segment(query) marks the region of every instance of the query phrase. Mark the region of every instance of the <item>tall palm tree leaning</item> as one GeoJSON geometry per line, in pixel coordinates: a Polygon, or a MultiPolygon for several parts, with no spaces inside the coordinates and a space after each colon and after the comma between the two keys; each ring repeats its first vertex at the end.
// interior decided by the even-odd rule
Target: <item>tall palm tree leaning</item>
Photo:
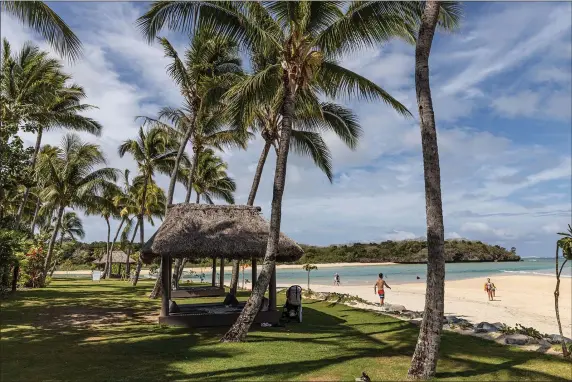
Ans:
{"type": "Polygon", "coordinates": [[[57,155],[40,156],[36,170],[43,181],[44,188],[41,193],[41,198],[57,209],[56,222],[49,243],[42,273],[39,284],[44,285],[54,249],[54,245],[59,231],[64,210],[68,207],[83,209],[91,208],[95,205],[104,205],[111,202],[100,196],[107,187],[115,187],[116,170],[108,167],[94,169],[94,167],[105,164],[105,158],[99,146],[82,142],[78,136],[73,134],[68,134],[63,138],[61,146],[57,151],[57,155]]]}
{"type": "Polygon", "coordinates": [[[9,14],[14,17],[20,20],[24,25],[28,26],[43,36],[54,49],[61,55],[68,58],[71,61],[77,60],[82,54],[82,45],[79,39],[62,19],[43,1],[2,1],[0,5],[0,12],[9,14]]]}
{"type": "Polygon", "coordinates": [[[172,174],[174,160],[177,154],[177,146],[168,132],[162,129],[155,127],[144,130],[140,127],[137,139],[129,139],[122,143],[119,148],[119,154],[121,158],[127,153],[131,154],[137,163],[139,171],[139,175],[142,179],[142,183],[138,223],[140,234],[140,244],[142,249],[144,243],[144,218],[146,215],[146,205],[148,186],[154,182],[154,176],[156,172],[164,174],[172,174]]]}
{"type": "MultiPolygon", "coordinates": [[[[332,132],[340,138],[351,150],[355,150],[362,131],[356,115],[349,109],[337,104],[328,102],[319,102],[311,93],[306,92],[304,97],[298,97],[291,137],[293,150],[297,154],[311,157],[318,168],[322,170],[329,180],[333,183],[333,175],[330,150],[322,138],[320,133],[327,132],[332,132]]],[[[274,90],[275,98],[271,104],[263,104],[255,105],[254,109],[246,112],[243,106],[249,102],[240,98],[245,95],[241,90],[248,87],[248,82],[260,72],[266,69],[266,65],[277,63],[275,55],[269,53],[255,52],[252,58],[252,66],[255,72],[253,76],[246,76],[228,92],[227,96],[231,98],[230,104],[242,124],[246,126],[251,126],[252,130],[260,133],[264,141],[264,145],[256,168],[247,202],[251,207],[254,203],[266,160],[271,147],[278,148],[280,132],[280,104],[281,96],[280,81],[275,82],[278,88],[274,90]]],[[[236,294],[238,285],[239,267],[239,261],[234,259],[230,287],[231,293],[236,294]]]]}
{"type": "MultiPolygon", "coordinates": [[[[183,98],[183,106],[179,108],[164,107],[159,113],[159,119],[144,118],[147,123],[175,133],[176,139],[180,144],[171,175],[167,196],[167,206],[173,202],[176,181],[180,180],[179,171],[185,149],[188,142],[192,144],[193,156],[186,184],[187,191],[184,203],[190,202],[198,159],[204,148],[213,147],[221,150],[225,147],[235,146],[245,149],[248,136],[241,130],[230,127],[226,129],[227,121],[225,109],[219,102],[221,96],[236,80],[242,73],[241,64],[236,45],[231,39],[219,37],[208,30],[199,30],[193,37],[190,47],[185,51],[185,57],[183,61],[166,38],[159,39],[166,56],[172,59],[172,63],[167,67],[167,71],[179,87],[183,98]]],[[[154,299],[159,295],[162,286],[159,276],[151,295],[154,299]]],[[[184,260],[177,259],[174,268],[178,269],[184,260]]],[[[175,272],[174,277],[174,284],[179,273],[175,272]]]]}
{"type": "Polygon", "coordinates": [[[298,95],[303,92],[313,92],[319,96],[334,98],[345,95],[364,99],[384,101],[401,114],[409,115],[407,109],[376,84],[336,63],[336,59],[347,53],[385,41],[395,36],[411,39],[413,35],[410,23],[402,22],[401,12],[412,7],[406,3],[392,2],[358,2],[350,4],[344,12],[339,2],[186,2],[154,2],[150,10],[138,20],[148,38],[153,39],[166,22],[170,27],[188,32],[196,25],[205,26],[223,35],[235,37],[247,50],[254,48],[276,52],[279,63],[270,65],[249,82],[247,107],[251,109],[257,104],[270,104],[275,96],[273,90],[279,87],[281,91],[280,109],[282,117],[275,172],[269,236],[266,252],[260,274],[250,297],[236,322],[221,341],[241,341],[245,339],[249,329],[261,305],[263,297],[275,268],[275,261],[281,222],[281,210],[290,140],[298,95]]]}
{"type": "MultiPolygon", "coordinates": [[[[430,87],[429,58],[435,30],[439,21],[440,7],[439,1],[430,0],[425,3],[421,19],[415,53],[415,86],[419,113],[424,170],[426,205],[427,239],[428,250],[426,294],[425,309],[417,343],[408,374],[409,379],[429,379],[435,376],[439,353],[444,311],[444,282],[445,276],[444,231],[440,171],[437,134],[430,87]]],[[[448,4],[452,10],[456,10],[456,16],[460,15],[460,8],[453,4],[448,4]]]]}
{"type": "MultiPolygon", "coordinates": [[[[72,211],[68,211],[63,214],[60,227],[60,236],[59,245],[61,250],[63,245],[63,241],[66,239],[73,241],[77,238],[85,238],[85,233],[82,221],[76,213],[72,211]]],[[[50,267],[49,275],[51,278],[57,266],[58,258],[56,257],[50,267]]],[[[53,221],[54,225],[57,222],[53,221]]],[[[52,230],[55,227],[51,227],[52,230]]]]}

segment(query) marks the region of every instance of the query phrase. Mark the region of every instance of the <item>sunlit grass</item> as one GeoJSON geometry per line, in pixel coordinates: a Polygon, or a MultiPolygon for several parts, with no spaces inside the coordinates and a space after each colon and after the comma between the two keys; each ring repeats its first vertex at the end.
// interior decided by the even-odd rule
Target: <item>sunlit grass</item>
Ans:
{"type": "MultiPolygon", "coordinates": [[[[99,283],[81,280],[54,281],[47,289],[20,292],[14,297],[2,302],[0,351],[2,355],[1,381],[61,380],[201,380],[205,379],[282,380],[352,380],[364,371],[374,380],[402,380],[406,374],[419,329],[411,324],[371,312],[359,311],[344,305],[304,301],[304,320],[302,324],[292,323],[283,328],[253,329],[246,344],[222,344],[218,342],[225,328],[191,330],[158,325],[155,318],[159,310],[160,301],[146,298],[153,284],[143,281],[136,289],[122,281],[103,281],[99,283]]],[[[438,378],[454,380],[569,380],[572,376],[572,365],[557,357],[522,351],[477,338],[445,332],[442,343],[442,353],[438,369],[438,378]]],[[[215,301],[219,299],[200,299],[200,301],[215,301]]]]}

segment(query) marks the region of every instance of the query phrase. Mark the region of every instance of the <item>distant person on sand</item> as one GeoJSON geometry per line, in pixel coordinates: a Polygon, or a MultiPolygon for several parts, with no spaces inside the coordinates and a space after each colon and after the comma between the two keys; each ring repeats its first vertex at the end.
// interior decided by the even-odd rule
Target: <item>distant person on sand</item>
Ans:
{"type": "Polygon", "coordinates": [[[340,277],[338,273],[335,273],[334,278],[334,286],[339,286],[340,284],[340,277]]]}
{"type": "Polygon", "coordinates": [[[496,293],[496,288],[495,284],[491,282],[492,286],[492,294],[493,298],[496,297],[495,291],[496,293]]]}
{"type": "Polygon", "coordinates": [[[487,278],[487,281],[484,286],[484,289],[487,293],[489,300],[489,301],[493,301],[494,299],[494,293],[493,291],[494,285],[495,284],[491,283],[490,278],[487,278]]]}
{"type": "Polygon", "coordinates": [[[383,278],[383,273],[379,273],[378,278],[375,284],[374,285],[374,293],[378,293],[380,300],[380,305],[384,305],[384,301],[385,295],[384,287],[388,287],[390,289],[392,288],[387,284],[383,278]]]}

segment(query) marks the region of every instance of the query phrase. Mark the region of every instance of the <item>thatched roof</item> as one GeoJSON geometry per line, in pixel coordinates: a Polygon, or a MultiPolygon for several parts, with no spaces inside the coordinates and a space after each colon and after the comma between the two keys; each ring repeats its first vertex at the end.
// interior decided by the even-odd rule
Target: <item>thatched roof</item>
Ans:
{"type": "MultiPolygon", "coordinates": [[[[114,263],[121,263],[125,264],[128,257],[126,253],[120,250],[114,251],[116,250],[113,250],[111,256],[111,262],[114,263]]],[[[93,263],[98,264],[105,264],[106,262],[106,254],[104,254],[100,259],[93,261],[93,263]]],[[[129,262],[133,264],[133,263],[137,262],[131,258],[129,258],[129,262]]]]}
{"type": "MultiPolygon", "coordinates": [[[[163,255],[174,257],[203,258],[212,257],[223,257],[229,259],[249,259],[253,257],[262,258],[266,252],[269,228],[269,224],[260,214],[261,208],[241,205],[222,205],[178,204],[170,206],[164,221],[158,230],[143,247],[142,258],[144,262],[150,262],[153,257],[163,255]]],[[[276,260],[283,261],[293,261],[299,259],[304,251],[292,240],[280,232],[279,247],[276,260]]]]}

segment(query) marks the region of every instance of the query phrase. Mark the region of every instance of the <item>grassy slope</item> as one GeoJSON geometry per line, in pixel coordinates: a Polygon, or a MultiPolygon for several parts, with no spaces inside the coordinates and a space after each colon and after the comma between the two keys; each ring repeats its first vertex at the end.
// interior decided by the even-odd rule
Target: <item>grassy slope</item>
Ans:
{"type": "MultiPolygon", "coordinates": [[[[144,281],[135,289],[120,281],[104,281],[96,284],[90,281],[67,280],[54,282],[48,289],[21,292],[14,298],[2,302],[0,351],[2,362],[0,381],[63,380],[101,381],[107,380],[201,380],[206,378],[262,380],[353,380],[365,370],[373,380],[401,380],[405,377],[417,335],[417,326],[374,313],[355,310],[347,306],[305,301],[304,306],[304,324],[291,323],[287,328],[257,329],[250,334],[248,344],[221,344],[217,342],[225,329],[191,330],[163,326],[150,322],[148,316],[157,314],[160,301],[150,301],[145,297],[153,284],[144,281]],[[94,324],[92,320],[115,315],[116,322],[94,324]]],[[[564,380],[572,377],[572,365],[558,358],[514,349],[476,338],[447,333],[443,337],[441,358],[438,369],[438,378],[454,380],[564,380]]]]}

